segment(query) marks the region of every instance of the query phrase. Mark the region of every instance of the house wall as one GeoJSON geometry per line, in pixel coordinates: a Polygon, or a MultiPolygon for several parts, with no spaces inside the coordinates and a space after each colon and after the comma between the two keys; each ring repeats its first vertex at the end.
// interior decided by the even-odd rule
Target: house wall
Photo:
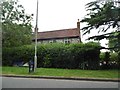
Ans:
{"type": "Polygon", "coordinates": [[[43,40],[39,40],[38,43],[57,43],[55,42],[64,43],[79,43],[80,42],[80,38],[64,38],[62,39],[55,39],[43,40]]]}

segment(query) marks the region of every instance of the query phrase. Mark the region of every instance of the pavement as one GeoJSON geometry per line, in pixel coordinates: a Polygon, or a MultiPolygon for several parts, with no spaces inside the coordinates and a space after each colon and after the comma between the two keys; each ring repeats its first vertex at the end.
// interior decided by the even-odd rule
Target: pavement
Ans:
{"type": "Polygon", "coordinates": [[[55,76],[42,76],[28,75],[21,75],[7,74],[4,74],[0,75],[0,76],[5,77],[11,77],[24,78],[31,78],[44,79],[55,79],[68,80],[79,80],[92,81],[100,81],[113,82],[120,82],[120,78],[118,79],[117,77],[116,79],[110,78],[90,78],[86,77],[88,78],[82,77],[69,77],[55,76]]]}

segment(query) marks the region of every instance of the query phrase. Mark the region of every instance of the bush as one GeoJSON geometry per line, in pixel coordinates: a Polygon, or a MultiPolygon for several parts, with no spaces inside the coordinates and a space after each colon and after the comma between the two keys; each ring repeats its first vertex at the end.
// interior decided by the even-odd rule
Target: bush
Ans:
{"type": "Polygon", "coordinates": [[[110,53],[110,61],[113,61],[118,62],[118,53],[110,53]]]}
{"type": "Polygon", "coordinates": [[[118,61],[119,63],[118,57],[118,53],[114,53],[110,52],[112,53],[108,52],[102,52],[100,55],[101,62],[102,64],[101,68],[104,69],[118,69],[118,61]],[[105,62],[105,63],[104,64],[104,62],[105,62]]]}
{"type": "MultiPolygon", "coordinates": [[[[38,44],[37,51],[37,57],[38,67],[43,67],[56,68],[60,68],[77,69],[98,69],[99,65],[99,56],[100,52],[99,48],[100,48],[99,44],[91,42],[90,43],[82,44],[84,43],[72,44],[64,44],[58,43],[42,44],[38,44]]],[[[21,58],[24,62],[28,62],[30,59],[34,59],[34,45],[28,45],[30,46],[26,46],[11,48],[3,48],[3,65],[11,65],[14,63],[12,62],[19,61],[21,58]]]]}

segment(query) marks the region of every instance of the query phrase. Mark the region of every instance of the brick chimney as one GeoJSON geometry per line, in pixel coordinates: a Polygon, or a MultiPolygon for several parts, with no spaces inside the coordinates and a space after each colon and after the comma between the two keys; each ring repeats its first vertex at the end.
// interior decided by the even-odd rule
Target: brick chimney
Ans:
{"type": "Polygon", "coordinates": [[[80,22],[78,18],[77,27],[79,30],[80,28],[80,22]]]}
{"type": "Polygon", "coordinates": [[[79,35],[80,41],[81,43],[81,38],[80,27],[80,22],[78,18],[77,26],[78,31],[79,29],[79,33],[80,37],[79,35]]]}

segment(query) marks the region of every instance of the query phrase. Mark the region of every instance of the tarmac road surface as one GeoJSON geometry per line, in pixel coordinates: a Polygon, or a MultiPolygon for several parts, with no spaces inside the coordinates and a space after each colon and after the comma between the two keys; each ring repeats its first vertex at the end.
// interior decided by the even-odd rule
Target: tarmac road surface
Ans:
{"type": "Polygon", "coordinates": [[[113,82],[97,81],[90,81],[74,80],[66,80],[50,79],[43,79],[27,78],[23,78],[7,77],[2,77],[2,88],[118,88],[118,82],[113,82]]]}

